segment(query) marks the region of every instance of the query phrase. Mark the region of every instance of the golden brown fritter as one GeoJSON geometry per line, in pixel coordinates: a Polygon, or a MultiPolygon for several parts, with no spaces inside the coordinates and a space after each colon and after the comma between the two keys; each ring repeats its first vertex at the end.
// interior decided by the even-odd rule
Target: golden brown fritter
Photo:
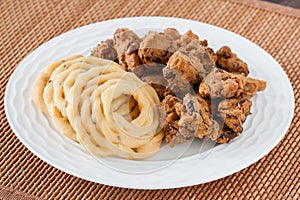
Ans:
{"type": "Polygon", "coordinates": [[[165,29],[163,33],[160,33],[153,31],[148,32],[143,39],[140,45],[140,50],[139,48],[138,54],[142,62],[143,63],[148,65],[157,64],[166,64],[171,56],[179,47],[179,43],[180,35],[176,29],[168,28],[166,29],[165,29]]]}
{"type": "Polygon", "coordinates": [[[235,74],[229,73],[224,70],[220,69],[214,69],[211,73],[206,76],[200,84],[199,88],[199,92],[203,97],[220,98],[242,97],[246,97],[250,98],[257,92],[264,90],[266,87],[266,82],[262,80],[255,79],[246,77],[242,75],[235,74]]]}
{"type": "Polygon", "coordinates": [[[163,70],[164,76],[168,83],[170,90],[182,98],[186,93],[193,93],[193,89],[194,85],[198,83],[212,71],[215,65],[208,54],[205,50],[203,46],[199,45],[199,42],[194,42],[192,46],[191,42],[188,47],[182,47],[170,57],[166,67],[163,70]]]}
{"type": "Polygon", "coordinates": [[[179,132],[183,135],[189,137],[193,136],[202,139],[206,136],[210,137],[212,139],[216,139],[218,135],[219,129],[218,123],[213,120],[208,102],[199,95],[193,96],[195,95],[187,94],[183,99],[182,108],[180,118],[178,122],[179,126],[179,132]]]}
{"type": "Polygon", "coordinates": [[[245,98],[243,99],[225,99],[219,103],[218,108],[218,114],[224,124],[224,126],[221,132],[217,142],[220,143],[226,143],[238,136],[242,133],[243,129],[243,124],[246,119],[247,115],[251,114],[251,110],[252,102],[250,99],[245,98]]]}
{"type": "Polygon", "coordinates": [[[162,101],[162,105],[164,106],[166,114],[166,123],[164,128],[165,136],[165,140],[171,147],[178,143],[184,143],[188,140],[194,137],[201,139],[207,137],[214,141],[217,141],[219,134],[219,124],[213,119],[209,103],[206,99],[203,99],[200,95],[196,95],[186,94],[182,101],[181,101],[176,97],[169,95],[162,101]]]}
{"type": "Polygon", "coordinates": [[[247,99],[224,99],[224,100],[220,102],[218,106],[219,116],[223,119],[226,126],[231,129],[235,132],[238,133],[242,131],[243,130],[242,125],[245,120],[247,115],[250,114],[250,109],[252,105],[252,104],[251,100],[247,99]]]}
{"type": "Polygon", "coordinates": [[[242,93],[242,97],[245,98],[249,98],[253,97],[256,93],[257,92],[262,91],[266,89],[266,81],[256,79],[248,77],[245,79],[244,86],[244,92],[242,93]]]}
{"type": "Polygon", "coordinates": [[[115,49],[114,48],[113,40],[111,39],[109,39],[105,41],[101,41],[96,47],[92,49],[91,54],[93,56],[105,59],[108,59],[114,61],[117,59],[117,53],[115,49]]]}
{"type": "Polygon", "coordinates": [[[223,46],[216,52],[217,58],[217,62],[216,62],[218,67],[225,70],[229,72],[240,74],[247,76],[249,73],[248,65],[239,58],[238,58],[236,54],[234,54],[228,46],[223,46]]]}
{"type": "Polygon", "coordinates": [[[140,65],[141,63],[137,54],[140,46],[140,40],[139,38],[134,32],[127,28],[120,28],[119,30],[118,28],[114,34],[114,48],[116,49],[119,63],[120,64],[124,67],[124,69],[131,71],[134,68],[140,65]]]}
{"type": "Polygon", "coordinates": [[[172,148],[175,144],[180,143],[184,143],[186,142],[188,138],[186,138],[180,134],[179,129],[178,121],[180,117],[181,113],[181,101],[176,97],[171,95],[167,95],[163,101],[161,103],[164,109],[165,115],[164,124],[163,128],[165,135],[165,140],[172,148]]]}

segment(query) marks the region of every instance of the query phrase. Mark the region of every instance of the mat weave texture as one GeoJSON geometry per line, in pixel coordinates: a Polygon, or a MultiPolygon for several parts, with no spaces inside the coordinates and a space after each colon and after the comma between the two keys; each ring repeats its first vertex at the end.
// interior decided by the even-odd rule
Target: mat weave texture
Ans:
{"type": "Polygon", "coordinates": [[[266,9],[253,3],[249,4],[243,2],[220,0],[188,0],[169,1],[147,0],[102,1],[90,0],[43,1],[39,0],[21,1],[0,1],[0,120],[0,154],[1,175],[0,182],[0,199],[124,199],[278,199],[300,199],[300,90],[300,16],[278,10],[266,9]],[[224,178],[209,183],[182,188],[162,190],[140,190],[119,188],[94,183],[80,179],[59,170],[47,164],[30,152],[15,136],[6,119],[4,108],[4,93],[8,79],[20,61],[40,45],[54,37],[72,29],[88,24],[110,19],[130,16],[169,16],[195,20],[207,23],[227,29],[241,35],[259,45],[274,57],[280,64],[288,75],[293,87],[295,98],[295,113],[291,126],[283,139],[270,153],[254,164],[239,172],[224,178]]]}

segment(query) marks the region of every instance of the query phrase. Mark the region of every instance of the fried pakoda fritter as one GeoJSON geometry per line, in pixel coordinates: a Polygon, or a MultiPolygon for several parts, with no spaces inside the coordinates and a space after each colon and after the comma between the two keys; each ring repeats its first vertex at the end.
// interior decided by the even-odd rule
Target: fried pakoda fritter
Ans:
{"type": "Polygon", "coordinates": [[[247,76],[249,73],[248,65],[234,54],[228,46],[223,46],[216,52],[217,58],[217,59],[216,63],[218,67],[232,73],[243,74],[241,75],[247,76]]]}
{"type": "Polygon", "coordinates": [[[225,99],[219,103],[218,108],[218,114],[221,118],[222,119],[222,123],[224,123],[224,126],[218,138],[217,142],[220,143],[226,143],[238,136],[242,133],[243,129],[243,124],[246,119],[247,115],[251,114],[250,109],[251,111],[252,101],[249,99],[245,98],[243,99],[225,99]]]}
{"type": "Polygon", "coordinates": [[[168,83],[169,88],[178,96],[183,97],[187,93],[193,93],[193,87],[209,74],[211,70],[213,70],[215,65],[211,59],[209,55],[203,46],[201,46],[197,39],[193,42],[191,41],[188,46],[182,47],[170,57],[166,67],[163,70],[164,76],[168,83]]]}
{"type": "Polygon", "coordinates": [[[180,45],[179,41],[180,37],[180,35],[176,29],[175,29],[167,28],[169,29],[165,29],[163,33],[159,33],[154,31],[151,31],[146,34],[142,40],[138,54],[142,62],[143,63],[148,65],[163,64],[165,65],[174,52],[178,49],[180,45]]]}
{"type": "Polygon", "coordinates": [[[199,87],[199,92],[203,97],[220,98],[243,97],[243,98],[247,97],[250,98],[257,92],[264,90],[266,87],[266,82],[262,80],[255,79],[246,77],[242,75],[234,74],[227,72],[224,70],[216,68],[204,78],[199,87]]]}
{"type": "Polygon", "coordinates": [[[193,96],[195,95],[187,94],[183,99],[182,108],[180,118],[178,123],[179,125],[179,131],[186,134],[182,134],[185,135],[191,134],[195,137],[202,139],[206,136],[214,140],[217,138],[219,130],[219,126],[217,122],[213,119],[211,113],[210,104],[204,99],[199,95],[193,96]]]}
{"type": "Polygon", "coordinates": [[[117,60],[117,53],[114,47],[114,43],[112,39],[109,39],[105,41],[101,41],[96,47],[92,49],[91,54],[91,55],[96,57],[110,60],[114,61],[117,60]]]}
{"type": "Polygon", "coordinates": [[[194,96],[190,94],[186,94],[182,101],[176,97],[169,95],[162,101],[162,104],[165,109],[166,113],[166,122],[164,128],[165,136],[165,140],[171,147],[178,143],[184,143],[188,140],[194,137],[204,139],[206,136],[215,141],[218,139],[219,131],[219,124],[212,118],[210,106],[207,102],[208,101],[204,99],[199,95],[194,96]]]}
{"type": "Polygon", "coordinates": [[[165,135],[165,141],[172,147],[176,144],[181,143],[185,143],[189,138],[183,135],[179,132],[179,128],[178,121],[180,118],[181,110],[182,108],[181,103],[182,101],[178,98],[174,96],[170,95],[167,95],[162,101],[161,103],[163,107],[164,116],[163,123],[163,127],[162,125],[165,135]]]}
{"type": "Polygon", "coordinates": [[[119,30],[118,28],[114,34],[114,47],[117,53],[118,58],[118,62],[122,65],[124,69],[130,71],[141,64],[140,60],[138,56],[138,50],[140,46],[140,39],[134,32],[127,28],[120,28],[119,30]]]}

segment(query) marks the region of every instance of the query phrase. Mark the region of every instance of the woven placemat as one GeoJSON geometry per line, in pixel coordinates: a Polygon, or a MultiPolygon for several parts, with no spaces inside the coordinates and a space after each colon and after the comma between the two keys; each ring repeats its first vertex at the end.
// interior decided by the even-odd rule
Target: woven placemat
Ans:
{"type": "Polygon", "coordinates": [[[234,1],[216,0],[185,0],[171,1],[145,0],[141,1],[135,0],[113,1],[79,0],[50,0],[44,1],[33,0],[29,1],[0,1],[0,88],[0,133],[0,148],[1,152],[0,163],[1,168],[0,191],[0,199],[109,199],[170,199],[174,198],[191,199],[300,199],[300,159],[300,128],[300,83],[299,79],[300,75],[300,23],[299,10],[285,11],[281,12],[278,6],[265,8],[269,4],[252,3],[234,1]],[[295,114],[291,126],[283,139],[270,153],[254,164],[239,172],[225,178],[208,183],[184,188],[161,190],[140,190],[119,188],[98,184],[83,180],[67,174],[47,164],[34,155],[16,138],[7,121],[4,110],[4,92],[8,79],[21,60],[40,45],[50,39],[69,30],[88,24],[109,19],[132,16],[151,16],[149,15],[178,17],[200,21],[221,27],[237,33],[259,45],[272,55],[281,65],[287,74],[292,84],[295,96],[295,114]]]}

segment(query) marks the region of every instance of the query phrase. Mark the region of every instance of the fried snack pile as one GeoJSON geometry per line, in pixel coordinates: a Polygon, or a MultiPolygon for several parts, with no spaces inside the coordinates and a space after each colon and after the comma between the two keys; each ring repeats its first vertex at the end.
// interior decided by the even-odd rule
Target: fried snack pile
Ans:
{"type": "Polygon", "coordinates": [[[159,150],[163,135],[159,130],[159,114],[157,106],[160,102],[155,90],[148,84],[142,81],[133,73],[124,71],[120,65],[109,60],[93,57],[74,56],[52,64],[38,77],[33,85],[32,92],[34,102],[45,114],[49,114],[62,134],[84,146],[90,152],[96,156],[101,156],[116,155],[124,158],[133,159],[143,159],[151,156],[159,150]]]}
{"type": "Polygon", "coordinates": [[[160,33],[154,31],[150,31],[143,38],[139,38],[133,31],[127,28],[119,28],[114,34],[113,40],[108,40],[101,42],[92,50],[91,55],[106,59],[111,59],[119,63],[125,70],[133,72],[141,79],[150,84],[154,88],[158,95],[164,108],[161,112],[160,117],[166,141],[171,147],[178,143],[183,143],[194,137],[202,139],[206,137],[218,143],[227,143],[241,134],[243,130],[243,125],[247,115],[251,114],[252,98],[257,92],[262,91],[266,88],[266,81],[255,79],[248,77],[249,71],[248,65],[234,54],[228,46],[221,47],[216,53],[209,47],[207,40],[201,40],[191,30],[182,35],[175,29],[169,27],[160,33]]]}

